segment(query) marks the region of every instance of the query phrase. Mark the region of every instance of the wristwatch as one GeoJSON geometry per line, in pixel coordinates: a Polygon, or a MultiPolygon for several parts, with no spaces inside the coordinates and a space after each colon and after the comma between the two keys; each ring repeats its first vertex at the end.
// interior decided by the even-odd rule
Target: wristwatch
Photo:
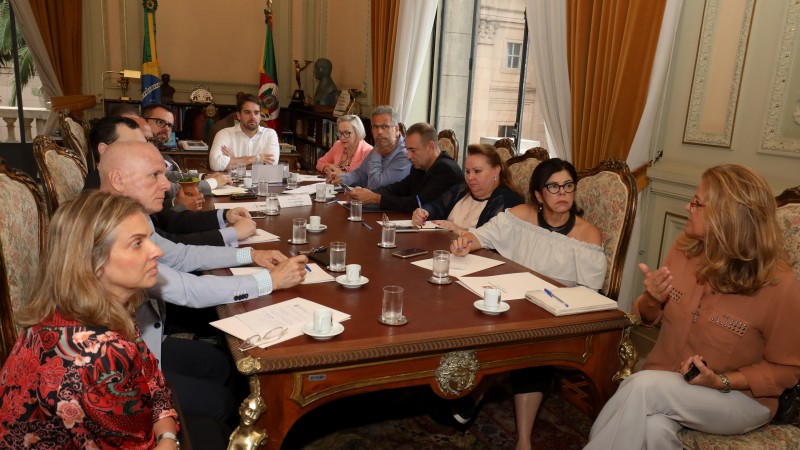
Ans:
{"type": "Polygon", "coordinates": [[[723,386],[720,390],[720,392],[727,393],[731,392],[731,386],[729,378],[722,372],[717,372],[717,374],[720,378],[722,380],[723,386]]]}
{"type": "Polygon", "coordinates": [[[171,439],[175,441],[176,446],[177,450],[181,449],[180,443],[178,438],[177,435],[171,432],[162,432],[156,439],[156,446],[163,439],[171,439]]]}

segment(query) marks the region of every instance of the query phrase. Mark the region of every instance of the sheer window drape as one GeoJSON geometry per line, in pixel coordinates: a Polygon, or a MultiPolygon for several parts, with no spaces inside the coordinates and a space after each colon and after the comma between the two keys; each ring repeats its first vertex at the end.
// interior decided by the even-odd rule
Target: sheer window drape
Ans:
{"type": "Polygon", "coordinates": [[[571,90],[573,163],[578,170],[594,167],[599,161],[613,157],[626,159],[641,119],[648,91],[653,61],[659,36],[666,0],[606,0],[599,2],[582,0],[568,0],[567,5],[568,55],[571,90]]]}
{"type": "Polygon", "coordinates": [[[388,104],[390,100],[390,90],[392,82],[392,74],[399,10],[399,0],[373,0],[371,4],[371,46],[373,85],[373,104],[378,105],[388,104]]]}
{"type": "Polygon", "coordinates": [[[436,16],[438,1],[427,0],[425,1],[405,1],[400,4],[399,19],[397,26],[397,31],[390,91],[390,104],[394,107],[401,122],[407,121],[411,106],[425,61],[425,56],[431,41],[431,33],[434,20],[436,16]]]}

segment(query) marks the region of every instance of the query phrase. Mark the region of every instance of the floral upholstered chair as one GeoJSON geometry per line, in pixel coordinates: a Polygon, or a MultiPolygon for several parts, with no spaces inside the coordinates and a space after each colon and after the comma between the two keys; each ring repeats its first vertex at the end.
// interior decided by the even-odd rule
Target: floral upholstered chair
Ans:
{"type": "Polygon", "coordinates": [[[494,147],[495,147],[503,162],[508,161],[514,155],[515,149],[514,144],[512,139],[508,138],[502,138],[494,143],[494,147]]]}
{"type": "Polygon", "coordinates": [[[512,185],[518,192],[522,194],[526,204],[531,204],[531,197],[529,187],[531,177],[534,170],[539,163],[549,159],[549,154],[546,149],[540,147],[536,147],[528,150],[525,154],[514,157],[506,161],[510,180],[512,185]]]}
{"type": "Polygon", "coordinates": [[[438,143],[440,150],[441,150],[449,154],[454,160],[458,161],[459,148],[458,141],[455,132],[451,129],[446,129],[438,132],[438,143]]]}
{"type": "Polygon", "coordinates": [[[75,197],[82,191],[87,173],[86,167],[74,153],[57,145],[52,139],[46,136],[37,136],[33,143],[35,159],[43,180],[50,214],[54,212],[60,204],[75,197]]]}
{"type": "Polygon", "coordinates": [[[601,293],[615,300],[619,293],[624,262],[633,226],[637,203],[637,191],[636,182],[626,163],[618,159],[602,160],[597,167],[581,171],[578,175],[578,184],[575,201],[584,212],[583,218],[597,227],[601,232],[603,245],[607,260],[607,273],[601,293]]]}
{"type": "Polygon", "coordinates": [[[32,178],[23,172],[7,167],[0,158],[0,211],[4,211],[0,215],[0,365],[2,365],[15,342],[19,331],[14,322],[14,313],[24,302],[35,276],[40,254],[44,247],[47,216],[44,201],[38,186],[32,178]]]}
{"type": "Polygon", "coordinates": [[[61,132],[65,146],[73,151],[80,159],[85,167],[93,169],[96,164],[94,156],[89,147],[89,126],[84,120],[73,117],[68,109],[63,109],[59,111],[59,121],[61,132]]]}
{"type": "MultiPolygon", "coordinates": [[[[762,449],[800,449],[800,428],[790,424],[779,425],[775,424],[768,424],[748,433],[728,436],[709,434],[685,428],[679,431],[678,436],[685,449],[700,450],[711,450],[724,449],[739,450],[762,449]]],[[[796,276],[800,279],[800,187],[788,188],[776,198],[778,205],[778,221],[784,232],[785,241],[784,245],[789,261],[796,276]]],[[[800,417],[794,417],[794,423],[800,421],[800,417]]]]}

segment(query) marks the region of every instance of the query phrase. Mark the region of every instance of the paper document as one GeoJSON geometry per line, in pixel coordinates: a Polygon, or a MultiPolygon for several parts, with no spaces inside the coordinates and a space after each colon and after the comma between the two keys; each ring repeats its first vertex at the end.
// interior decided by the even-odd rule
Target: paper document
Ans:
{"type": "Polygon", "coordinates": [[[272,234],[261,229],[256,229],[256,234],[246,239],[238,241],[239,245],[248,245],[258,243],[277,241],[281,239],[279,236],[272,234]]]}
{"type": "MultiPolygon", "coordinates": [[[[318,264],[311,263],[307,265],[312,271],[307,273],[305,279],[301,284],[312,284],[326,282],[332,282],[336,279],[326,271],[321,268],[318,264]]],[[[238,267],[230,268],[233,275],[248,275],[253,274],[264,268],[258,267],[246,266],[248,267],[238,267]]]]}
{"type": "Polygon", "coordinates": [[[507,274],[483,277],[460,277],[458,283],[482,298],[485,288],[494,288],[501,291],[501,301],[520,299],[526,298],[526,292],[533,290],[555,289],[555,286],[529,272],[507,274]]]}
{"type": "MultiPolygon", "coordinates": [[[[493,267],[503,264],[505,264],[501,261],[471,254],[464,257],[460,257],[452,255],[450,259],[449,276],[461,277],[493,267]]],[[[412,264],[428,270],[432,270],[432,258],[413,262],[412,264]]]]}
{"type": "Polygon", "coordinates": [[[219,187],[211,191],[212,195],[217,196],[226,196],[234,194],[244,193],[248,191],[246,189],[234,186],[224,185],[226,186],[219,187]]]}
{"type": "Polygon", "coordinates": [[[306,194],[302,195],[284,195],[278,196],[278,201],[281,208],[285,208],[303,206],[312,206],[310,195],[306,194]]]}
{"type": "MultiPolygon", "coordinates": [[[[292,299],[224,319],[219,320],[209,323],[213,326],[244,341],[254,335],[263,335],[276,328],[287,327],[287,332],[280,339],[260,345],[263,348],[303,335],[302,326],[313,321],[313,311],[324,306],[303,298],[297,297],[292,299]]],[[[333,323],[339,323],[347,320],[352,316],[336,310],[332,310],[333,323]]]]}
{"type": "Polygon", "coordinates": [[[324,176],[315,175],[299,174],[299,182],[325,182],[325,179],[326,180],[324,176]]]}
{"type": "MultiPolygon", "coordinates": [[[[392,220],[390,221],[396,225],[396,232],[409,232],[426,231],[447,230],[447,228],[436,226],[432,221],[428,221],[421,227],[414,226],[411,220],[392,220]]],[[[375,221],[380,225],[384,224],[382,220],[375,221]]]]}
{"type": "Polygon", "coordinates": [[[312,194],[316,194],[316,186],[319,184],[325,184],[323,183],[316,183],[312,184],[300,186],[294,189],[284,189],[283,193],[291,195],[312,194]]]}
{"type": "Polygon", "coordinates": [[[529,301],[546,310],[556,316],[568,315],[598,311],[617,309],[618,307],[617,302],[606,297],[592,290],[582,286],[577,287],[548,289],[552,296],[543,290],[532,290],[526,293],[526,297],[529,301]]]}
{"type": "Polygon", "coordinates": [[[232,209],[237,207],[241,207],[251,212],[258,211],[264,212],[266,208],[266,204],[265,201],[257,201],[253,202],[247,202],[225,203],[215,203],[215,209],[232,209]]]}

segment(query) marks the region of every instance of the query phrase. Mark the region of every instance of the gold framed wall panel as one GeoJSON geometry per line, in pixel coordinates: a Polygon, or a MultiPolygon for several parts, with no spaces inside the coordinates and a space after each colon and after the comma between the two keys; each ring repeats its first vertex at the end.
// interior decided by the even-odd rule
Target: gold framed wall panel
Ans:
{"type": "Polygon", "coordinates": [[[706,0],[698,45],[695,67],[686,119],[683,143],[694,144],[726,148],[730,148],[734,126],[742,75],[748,44],[755,0],[706,0]]]}
{"type": "Polygon", "coordinates": [[[796,54],[800,30],[800,3],[796,1],[787,1],[784,22],[780,37],[780,43],[775,62],[775,68],[768,97],[767,111],[763,127],[760,153],[794,157],[800,157],[800,59],[796,54]]]}

